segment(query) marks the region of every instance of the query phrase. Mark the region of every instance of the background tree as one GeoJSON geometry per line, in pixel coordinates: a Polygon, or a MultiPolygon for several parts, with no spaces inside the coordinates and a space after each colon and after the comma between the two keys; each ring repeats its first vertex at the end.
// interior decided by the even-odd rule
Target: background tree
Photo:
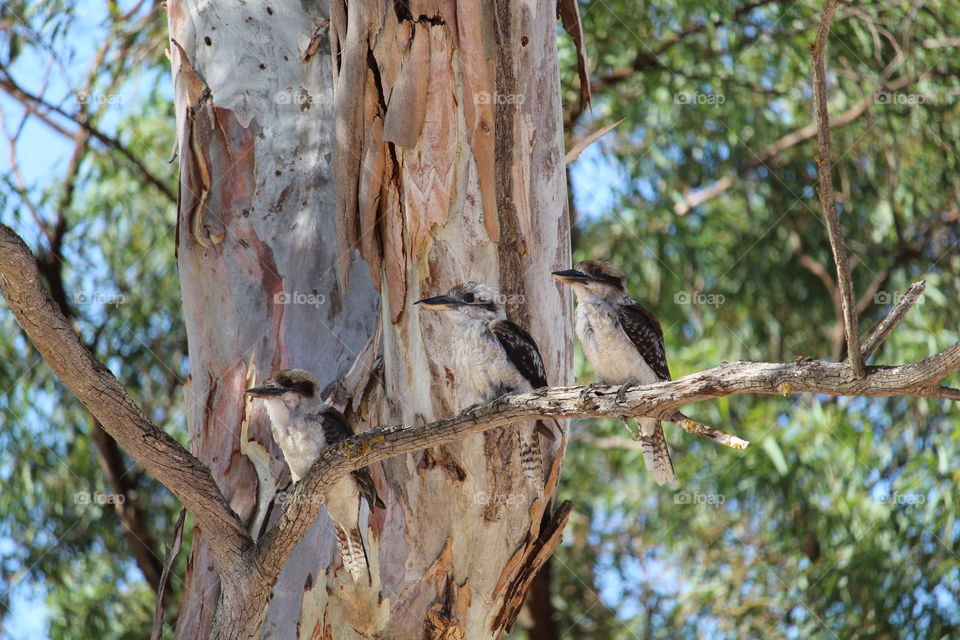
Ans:
{"type": "MultiPolygon", "coordinates": [[[[106,360],[149,417],[170,433],[185,435],[180,388],[187,371],[182,315],[174,312],[180,300],[172,251],[176,175],[166,161],[173,132],[173,112],[165,72],[163,11],[159,3],[130,3],[122,9],[112,4],[75,6],[70,2],[9,2],[0,7],[3,28],[0,50],[0,124],[7,144],[0,176],[1,220],[14,226],[36,251],[38,265],[55,300],[97,357],[106,360]]],[[[70,620],[87,620],[83,633],[108,637],[142,637],[150,624],[164,553],[178,506],[169,493],[130,459],[53,376],[7,312],[0,317],[0,387],[3,495],[0,499],[0,536],[3,540],[2,608],[5,628],[20,638],[22,629],[44,629],[53,637],[70,637],[80,631],[70,620]],[[123,504],[103,503],[111,495],[123,504]]],[[[176,610],[185,565],[181,557],[171,581],[168,609],[176,610]]]]}
{"type": "MultiPolygon", "coordinates": [[[[712,424],[725,425],[753,443],[747,455],[734,458],[711,444],[667,433],[676,455],[679,491],[658,489],[641,470],[642,453],[623,449],[619,424],[574,423],[561,494],[579,505],[570,530],[552,563],[553,587],[563,611],[560,629],[580,638],[796,636],[809,637],[942,636],[960,620],[952,594],[960,583],[954,471],[948,461],[957,455],[955,404],[923,400],[835,400],[813,395],[786,399],[752,398],[704,404],[686,413],[712,424]]],[[[627,119],[572,166],[572,194],[576,215],[576,257],[610,256],[630,275],[633,295],[656,311],[664,327],[674,377],[731,359],[841,358],[844,345],[835,279],[816,191],[816,137],[811,106],[810,55],[822,2],[762,2],[737,3],[584,2],[580,7],[593,68],[594,109],[579,107],[575,82],[566,89],[568,135],[575,140],[609,121],[627,119]]],[[[876,3],[842,8],[835,17],[827,50],[834,172],[864,330],[884,314],[913,281],[926,279],[927,288],[919,304],[876,357],[878,364],[904,361],[957,338],[953,300],[957,295],[957,151],[956,9],[945,5],[876,3]]],[[[570,61],[574,52],[565,44],[560,59],[570,61]]]]}
{"type": "MultiPolygon", "coordinates": [[[[616,424],[577,423],[561,487],[579,506],[545,584],[562,613],[552,636],[607,637],[787,634],[861,636],[915,629],[918,636],[935,637],[959,621],[951,596],[960,580],[957,569],[951,404],[903,399],[838,401],[794,395],[785,400],[740,398],[701,404],[690,414],[732,428],[755,444],[741,457],[669,431],[683,493],[658,492],[644,475],[639,452],[624,451],[616,424]]],[[[564,113],[571,142],[622,116],[628,119],[572,167],[578,254],[614,258],[632,275],[632,292],[664,320],[674,377],[726,360],[842,356],[843,337],[835,305],[831,265],[816,199],[809,65],[819,3],[590,3],[581,4],[596,103],[592,112],[581,107],[573,75],[574,51],[561,39],[561,68],[569,70],[564,113]]],[[[125,294],[124,304],[110,304],[108,295],[71,307],[77,328],[157,423],[176,433],[184,423],[176,390],[187,372],[172,261],[173,225],[171,169],[163,163],[172,134],[162,12],[148,3],[84,14],[68,3],[4,4],[3,111],[16,144],[4,172],[3,214],[41,255],[59,255],[66,301],[81,293],[125,294]],[[92,122],[96,128],[71,172],[74,138],[92,122]],[[61,153],[63,180],[53,177],[37,148],[61,153]],[[95,91],[83,93],[87,77],[74,71],[79,60],[89,60],[95,91]],[[107,49],[100,63],[90,50],[91,39],[107,49]],[[83,35],[92,25],[103,38],[83,35]],[[59,244],[47,235],[62,228],[59,244]],[[57,207],[68,192],[72,206],[57,207]]],[[[956,295],[956,75],[953,66],[957,14],[950,6],[883,4],[843,9],[836,18],[828,54],[837,184],[866,327],[912,282],[925,276],[927,293],[877,358],[882,362],[914,361],[956,340],[948,302],[956,295]]],[[[5,598],[14,594],[13,631],[24,618],[24,593],[32,583],[47,602],[51,636],[77,637],[59,611],[70,611],[103,637],[143,637],[153,602],[148,568],[127,559],[140,557],[112,508],[74,503],[76,492],[120,493],[98,467],[93,426],[3,313],[3,449],[4,503],[3,542],[5,598]]],[[[175,512],[170,496],[121,457],[142,512],[160,539],[169,539],[175,512]]],[[[537,606],[523,623],[547,630],[537,606]]],[[[171,580],[174,605],[181,591],[182,565],[171,580]]]]}

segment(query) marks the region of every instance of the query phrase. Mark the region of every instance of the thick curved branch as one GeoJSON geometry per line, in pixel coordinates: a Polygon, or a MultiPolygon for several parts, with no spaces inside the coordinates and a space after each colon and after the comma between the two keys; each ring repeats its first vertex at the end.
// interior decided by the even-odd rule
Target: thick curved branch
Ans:
{"type": "Polygon", "coordinates": [[[201,528],[214,533],[209,539],[211,549],[221,569],[237,561],[253,543],[238,517],[230,507],[206,466],[192,455],[170,436],[151,423],[108,369],[98,362],[81,343],[65,318],[42,285],[34,257],[22,239],[8,226],[0,224],[0,288],[17,321],[51,368],[102,425],[132,457],[176,495],[192,514],[201,528]]]}
{"type": "MultiPolygon", "coordinates": [[[[853,396],[888,396],[899,395],[960,400],[960,390],[938,386],[938,381],[960,369],[960,342],[919,363],[889,367],[868,366],[863,377],[857,378],[847,364],[809,360],[790,364],[734,362],[672,381],[622,390],[611,386],[547,388],[528,393],[504,396],[490,403],[472,407],[458,416],[419,426],[398,425],[369,430],[324,451],[309,473],[293,490],[277,523],[254,545],[239,519],[224,498],[207,468],[173,439],[149,421],[110,372],[82,346],[67,321],[42,286],[33,255],[15,232],[0,224],[0,287],[15,317],[51,367],[123,448],[181,500],[201,527],[212,533],[208,540],[223,581],[222,597],[243,605],[244,614],[235,620],[219,619],[216,629],[258,637],[271,588],[285,563],[318,514],[325,495],[336,482],[351,471],[392,457],[456,441],[487,430],[519,423],[535,418],[618,417],[652,416],[672,421],[683,417],[677,410],[684,405],[734,394],[787,394],[798,392],[853,396]]],[[[223,611],[237,615],[237,607],[225,607],[223,611]]]]}
{"type": "Polygon", "coordinates": [[[841,0],[828,0],[822,16],[813,50],[813,88],[818,134],[818,152],[817,159],[820,199],[827,226],[831,249],[837,272],[837,282],[840,293],[848,353],[854,354],[849,363],[857,378],[864,376],[864,365],[859,344],[858,318],[856,310],[856,302],[842,228],[835,208],[831,161],[829,113],[827,108],[825,51],[831,22],[841,0]]]}

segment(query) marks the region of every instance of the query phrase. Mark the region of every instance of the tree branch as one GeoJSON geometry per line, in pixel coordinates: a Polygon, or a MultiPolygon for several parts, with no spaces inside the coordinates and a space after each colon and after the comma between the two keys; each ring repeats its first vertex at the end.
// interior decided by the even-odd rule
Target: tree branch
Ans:
{"type": "Polygon", "coordinates": [[[732,362],[671,381],[629,388],[621,394],[619,386],[559,387],[503,396],[492,402],[470,407],[458,416],[419,426],[400,425],[375,428],[357,435],[338,446],[326,449],[306,477],[296,484],[277,523],[264,535],[253,553],[259,573],[269,580],[276,576],[319,512],[323,495],[341,478],[349,472],[395,456],[445,444],[488,430],[538,418],[633,417],[649,416],[668,420],[678,417],[677,410],[685,405],[731,395],[750,394],[788,395],[799,391],[838,396],[884,397],[902,395],[929,398],[960,399],[960,390],[937,386],[937,382],[949,374],[960,370],[960,342],[941,352],[919,363],[890,367],[867,366],[864,377],[858,379],[846,364],[812,360],[788,363],[732,362]]]}
{"type": "Polygon", "coordinates": [[[21,238],[6,225],[0,225],[0,288],[18,323],[56,374],[90,411],[108,433],[138,462],[176,495],[192,514],[201,528],[213,533],[209,538],[211,550],[221,568],[237,561],[253,543],[239,519],[230,507],[206,466],[186,450],[175,440],[150,422],[108,369],[96,360],[81,343],[65,318],[42,285],[34,257],[21,238]]]}
{"type": "Polygon", "coordinates": [[[849,363],[856,378],[864,377],[864,367],[859,344],[858,319],[854,292],[843,234],[835,208],[830,156],[830,128],[826,97],[826,83],[825,52],[832,18],[842,0],[828,0],[822,16],[813,52],[813,87],[818,133],[818,154],[817,159],[820,199],[828,230],[829,239],[837,273],[837,282],[840,292],[848,353],[857,355],[849,363]]]}
{"type": "Polygon", "coordinates": [[[921,280],[912,284],[905,295],[900,299],[883,320],[874,327],[861,349],[861,355],[863,362],[867,361],[875,352],[880,345],[900,322],[905,315],[919,299],[925,289],[925,281],[921,280]]]}
{"type": "MultiPolygon", "coordinates": [[[[674,206],[675,213],[682,215],[729,190],[735,184],[735,179],[752,170],[774,161],[785,151],[814,138],[817,134],[817,123],[812,123],[782,137],[763,149],[749,160],[709,185],[686,193],[674,206]]],[[[854,105],[828,122],[831,129],[843,127],[854,122],[876,103],[877,93],[883,91],[898,91],[912,84],[930,73],[905,76],[894,81],[888,81],[889,74],[899,68],[899,64],[887,68],[883,78],[873,91],[865,95],[854,105]]]]}
{"type": "MultiPolygon", "coordinates": [[[[675,380],[624,389],[614,386],[546,388],[528,393],[508,395],[486,404],[471,407],[458,416],[419,426],[396,425],[368,430],[324,451],[304,479],[296,484],[276,524],[255,545],[221,493],[206,466],[148,420],[109,371],[84,348],[41,284],[34,258],[24,243],[9,227],[0,224],[0,288],[20,325],[58,376],[128,452],[181,500],[203,530],[210,532],[208,539],[222,581],[221,604],[225,619],[218,616],[212,637],[259,637],[272,584],[318,514],[328,490],[347,473],[388,458],[454,442],[485,431],[540,418],[609,417],[621,418],[647,416],[681,421],[680,406],[734,394],[783,394],[808,392],[838,396],[908,396],[960,400],[960,390],[938,386],[938,381],[960,369],[960,342],[916,364],[865,368],[865,375],[858,378],[847,364],[808,360],[795,363],[729,363],[675,380]]],[[[887,325],[906,311],[906,303],[896,306],[887,325]]]]}
{"type": "Polygon", "coordinates": [[[176,203],[177,199],[176,195],[160,178],[155,175],[125,146],[116,138],[102,131],[84,118],[72,115],[63,109],[47,102],[40,96],[35,95],[20,86],[13,78],[6,67],[0,65],[3,76],[0,80],[0,85],[8,94],[26,107],[32,110],[36,107],[43,107],[48,113],[42,114],[38,111],[34,111],[41,120],[60,133],[68,137],[75,138],[77,134],[71,133],[53,121],[48,114],[53,112],[73,122],[102,143],[116,150],[131,163],[138,173],[149,183],[153,185],[171,202],[176,203]]]}
{"type": "MultiPolygon", "coordinates": [[[[731,19],[718,19],[711,21],[693,23],[659,43],[655,49],[644,45],[643,50],[637,51],[632,62],[628,65],[613,70],[591,82],[589,92],[594,95],[626,81],[638,73],[649,70],[666,68],[660,57],[674,47],[690,37],[704,32],[711,23],[714,28],[733,22],[737,22],[744,16],[756,9],[774,3],[783,3],[787,0],[757,0],[739,7],[733,11],[731,19]]],[[[567,131],[572,131],[572,125],[576,123],[585,111],[587,104],[582,100],[570,109],[567,131]]]]}

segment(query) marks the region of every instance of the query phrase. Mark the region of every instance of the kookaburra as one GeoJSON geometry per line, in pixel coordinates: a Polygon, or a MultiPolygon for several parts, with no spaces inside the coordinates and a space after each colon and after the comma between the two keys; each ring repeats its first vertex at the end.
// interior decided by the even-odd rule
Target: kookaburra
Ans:
{"type": "MultiPolygon", "coordinates": [[[[344,416],[336,409],[327,405],[322,399],[316,378],[310,373],[301,369],[287,369],[274,372],[259,386],[247,390],[246,394],[264,400],[270,418],[272,433],[290,469],[292,479],[295,483],[305,476],[324,448],[338,443],[354,435],[344,416]]],[[[333,522],[344,566],[355,582],[365,576],[369,581],[371,577],[360,529],[360,515],[361,499],[366,499],[371,511],[376,506],[384,509],[384,504],[379,497],[369,469],[362,468],[345,476],[333,486],[325,497],[325,504],[333,522]]]]}
{"type": "MultiPolygon", "coordinates": [[[[419,300],[415,303],[431,309],[446,311],[453,320],[455,333],[453,355],[455,373],[465,391],[471,396],[465,405],[490,401],[504,394],[548,386],[541,355],[535,341],[527,331],[506,318],[498,293],[486,285],[474,282],[466,282],[453,287],[444,295],[419,300]]],[[[517,428],[522,469],[541,488],[543,481],[543,469],[537,433],[527,426],[517,428]]],[[[535,429],[549,438],[554,437],[547,427],[538,421],[535,429]]]]}
{"type": "MultiPolygon", "coordinates": [[[[615,385],[631,383],[651,384],[671,378],[665,354],[663,332],[656,317],[630,297],[625,286],[624,273],[610,263],[590,260],[578,263],[574,269],[554,272],[553,276],[560,281],[573,287],[578,301],[575,316],[575,330],[587,358],[601,383],[615,385]]],[[[652,418],[638,418],[645,463],[659,485],[675,482],[673,466],[660,421],[652,418]]]]}

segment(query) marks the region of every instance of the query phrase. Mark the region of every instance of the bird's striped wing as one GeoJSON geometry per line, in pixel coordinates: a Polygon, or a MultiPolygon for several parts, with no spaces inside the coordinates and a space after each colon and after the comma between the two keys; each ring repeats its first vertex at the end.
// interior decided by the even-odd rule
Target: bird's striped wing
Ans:
{"type": "MultiPolygon", "coordinates": [[[[525,330],[509,320],[498,320],[490,324],[490,330],[503,348],[510,362],[534,389],[548,386],[541,354],[532,336],[525,330]]],[[[527,427],[522,427],[517,431],[521,464],[527,476],[540,488],[543,484],[542,459],[540,445],[537,433],[545,433],[552,441],[555,437],[541,421],[535,421],[536,432],[527,434],[527,427]]]]}
{"type": "Polygon", "coordinates": [[[533,338],[527,331],[509,320],[498,320],[490,324],[490,329],[505,351],[509,360],[534,389],[548,386],[544,366],[541,355],[533,338]]]}
{"type": "Polygon", "coordinates": [[[637,303],[627,305],[618,305],[618,319],[624,332],[656,375],[662,380],[670,380],[671,376],[666,358],[663,337],[663,332],[659,323],[653,314],[637,303]]]}
{"type": "MultiPolygon", "coordinates": [[[[328,407],[321,413],[321,422],[323,426],[324,436],[329,447],[353,436],[354,433],[343,414],[333,407],[328,407]]],[[[375,484],[368,468],[362,468],[351,472],[359,488],[362,497],[367,500],[371,510],[375,507],[385,508],[385,504],[378,495],[375,484]]]]}
{"type": "MultiPolygon", "coordinates": [[[[638,303],[618,306],[618,316],[621,326],[644,360],[660,380],[670,380],[671,376],[665,354],[662,328],[654,315],[638,303]]],[[[667,443],[665,439],[660,421],[641,418],[637,420],[641,431],[639,436],[642,446],[645,463],[658,485],[675,483],[675,475],[667,443]]]]}

